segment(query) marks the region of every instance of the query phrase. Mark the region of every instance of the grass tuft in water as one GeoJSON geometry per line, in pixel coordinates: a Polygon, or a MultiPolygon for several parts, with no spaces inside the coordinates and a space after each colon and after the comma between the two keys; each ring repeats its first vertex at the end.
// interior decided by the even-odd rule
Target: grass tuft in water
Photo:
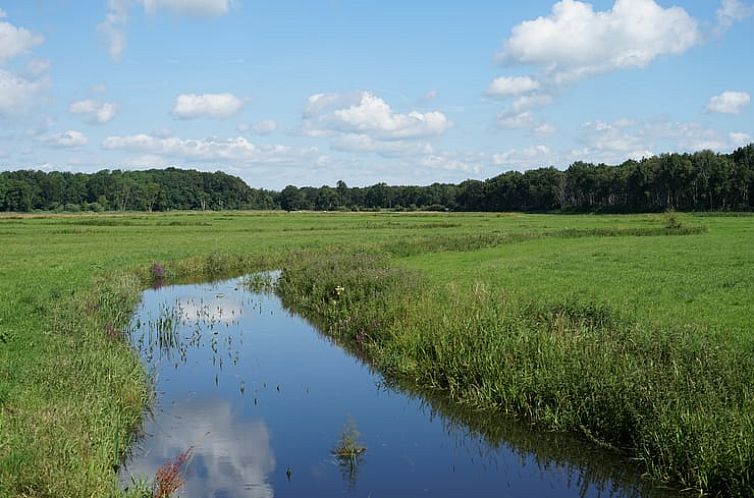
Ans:
{"type": "Polygon", "coordinates": [[[365,452],[367,448],[360,443],[359,440],[360,435],[355,422],[350,416],[342,428],[339,440],[335,447],[333,448],[332,452],[338,459],[349,459],[353,460],[365,452]]]}
{"type": "Polygon", "coordinates": [[[158,468],[155,474],[154,481],[152,487],[152,498],[170,498],[185,484],[182,475],[189,461],[192,451],[191,447],[173,459],[166,462],[158,468]]]}

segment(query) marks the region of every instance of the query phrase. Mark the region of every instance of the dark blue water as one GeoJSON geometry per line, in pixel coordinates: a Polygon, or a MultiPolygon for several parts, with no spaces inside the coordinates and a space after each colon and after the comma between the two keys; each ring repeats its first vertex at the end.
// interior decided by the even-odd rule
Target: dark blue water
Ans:
{"type": "Polygon", "coordinates": [[[436,497],[488,496],[505,497],[612,497],[660,496],[645,488],[634,471],[622,460],[559,435],[537,434],[499,416],[463,410],[442,399],[429,399],[387,386],[379,374],[320,334],[311,324],[284,309],[276,295],[249,292],[239,279],[219,283],[175,286],[146,291],[133,320],[132,341],[155,376],[156,402],[121,479],[126,483],[131,476],[152,476],[160,465],[192,447],[181,497],[332,497],[336,496],[391,497],[429,496],[436,497]],[[333,453],[346,423],[354,424],[361,434],[358,440],[367,450],[356,459],[337,459],[333,453]]]}

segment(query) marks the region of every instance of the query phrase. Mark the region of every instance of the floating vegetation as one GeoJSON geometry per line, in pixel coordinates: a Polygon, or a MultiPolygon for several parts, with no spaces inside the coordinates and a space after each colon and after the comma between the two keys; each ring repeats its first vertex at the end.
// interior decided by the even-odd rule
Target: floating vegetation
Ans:
{"type": "Polygon", "coordinates": [[[341,433],[339,441],[332,451],[337,460],[338,465],[341,471],[343,478],[350,487],[354,487],[356,484],[359,466],[362,455],[366,452],[366,447],[362,445],[359,441],[360,434],[353,419],[349,417],[343,427],[341,433]]]}
{"type": "Polygon", "coordinates": [[[351,460],[356,460],[358,456],[359,456],[365,452],[367,448],[360,443],[359,440],[360,434],[354,420],[349,417],[342,429],[339,441],[332,451],[332,452],[338,459],[351,460]]]}

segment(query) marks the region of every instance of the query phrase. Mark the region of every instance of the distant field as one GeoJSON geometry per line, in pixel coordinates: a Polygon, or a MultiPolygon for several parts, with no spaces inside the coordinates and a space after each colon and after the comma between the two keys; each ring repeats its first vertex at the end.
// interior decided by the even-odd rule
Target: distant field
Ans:
{"type": "MultiPolygon", "coordinates": [[[[752,477],[740,476],[739,470],[754,461],[754,432],[751,411],[754,380],[741,358],[754,363],[754,217],[676,215],[685,232],[665,229],[671,224],[665,215],[596,216],[579,215],[386,213],[181,212],[164,214],[86,215],[0,215],[0,440],[0,496],[117,496],[114,473],[149,394],[143,370],[123,341],[113,341],[104,331],[124,326],[153,261],[165,264],[172,276],[201,278],[287,265],[290,259],[303,266],[325,254],[346,254],[358,250],[385,256],[390,267],[414,271],[442,305],[417,311],[416,317],[440,313],[456,300],[472,302],[481,287],[497,301],[511,302],[511,309],[596,309],[636,335],[597,354],[620,351],[656,337],[711,337],[723,352],[709,350],[715,344],[677,341],[682,353],[658,349],[658,377],[690,350],[706,355],[699,364],[720,366],[720,381],[713,390],[717,371],[701,374],[697,387],[683,379],[655,399],[678,399],[679,410],[693,410],[694,403],[706,403],[714,413],[702,416],[691,411],[673,425],[679,435],[674,457],[695,444],[705,450],[704,459],[694,463],[697,473],[675,461],[648,461],[653,476],[682,482],[689,487],[737,493],[753,485],[752,477]],[[696,436],[695,416],[707,432],[723,420],[742,437],[716,441],[712,433],[696,436]],[[719,453],[722,446],[736,454],[711,458],[706,451],[719,453]],[[690,397],[701,388],[709,398],[690,397]]],[[[588,412],[552,420],[552,401],[539,400],[529,413],[523,400],[491,389],[488,397],[477,400],[520,412],[556,429],[578,430],[579,424],[589,428],[588,412]]],[[[406,337],[393,337],[372,351],[378,364],[401,371],[396,365],[422,365],[422,358],[404,357],[412,361],[381,360],[379,353],[403,354],[399,344],[414,346],[406,337]]],[[[597,424],[589,435],[618,447],[626,441],[597,424]]],[[[609,331],[583,322],[593,338],[609,331]]],[[[607,379],[604,384],[627,390],[633,385],[607,379]]],[[[671,434],[671,426],[644,436],[671,434]]],[[[594,350],[580,349],[572,354],[596,354],[594,350]]],[[[487,389],[483,374],[479,389],[487,389]]],[[[471,399],[460,390],[457,397],[471,399]]]]}

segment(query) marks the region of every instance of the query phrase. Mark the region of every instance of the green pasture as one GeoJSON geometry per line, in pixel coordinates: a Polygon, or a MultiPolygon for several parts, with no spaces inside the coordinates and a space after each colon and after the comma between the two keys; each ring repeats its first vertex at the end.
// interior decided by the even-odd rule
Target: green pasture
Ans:
{"type": "MultiPolygon", "coordinates": [[[[149,382],[134,353],[112,331],[123,332],[154,261],[166,265],[170,279],[209,278],[270,268],[291,268],[290,298],[306,304],[306,287],[313,278],[337,285],[339,267],[364,297],[377,273],[360,272],[354,253],[367,253],[379,261],[366,263],[412,278],[412,284],[377,289],[401,295],[378,295],[379,311],[355,300],[345,314],[387,313],[384,334],[365,350],[386,373],[410,377],[426,387],[444,390],[457,401],[490,405],[553,429],[577,432],[644,460],[650,476],[701,492],[745,495],[754,489],[754,477],[744,469],[754,463],[753,372],[742,369],[754,364],[754,341],[751,337],[754,307],[754,216],[677,215],[684,230],[667,229],[667,215],[580,215],[385,213],[182,212],[162,214],[0,215],[0,497],[54,497],[119,496],[114,474],[150,397],[149,382]],[[595,412],[571,398],[601,387],[616,396],[592,401],[612,404],[610,412],[595,412]],[[541,377],[541,382],[490,365],[510,353],[510,365],[541,377]],[[628,392],[654,383],[663,395],[628,392]],[[578,331],[579,341],[557,339],[563,330],[578,331]],[[305,270],[332,259],[329,271],[305,270]],[[649,413],[625,413],[647,408],[658,421],[649,426],[649,413]],[[720,422],[728,425],[716,439],[714,428],[720,422]],[[441,359],[448,351],[458,351],[458,357],[441,359]],[[611,354],[622,359],[611,365],[611,354]],[[680,368],[689,378],[677,377],[680,368]]],[[[331,315],[326,297],[308,307],[332,326],[344,317],[331,315]]]]}

